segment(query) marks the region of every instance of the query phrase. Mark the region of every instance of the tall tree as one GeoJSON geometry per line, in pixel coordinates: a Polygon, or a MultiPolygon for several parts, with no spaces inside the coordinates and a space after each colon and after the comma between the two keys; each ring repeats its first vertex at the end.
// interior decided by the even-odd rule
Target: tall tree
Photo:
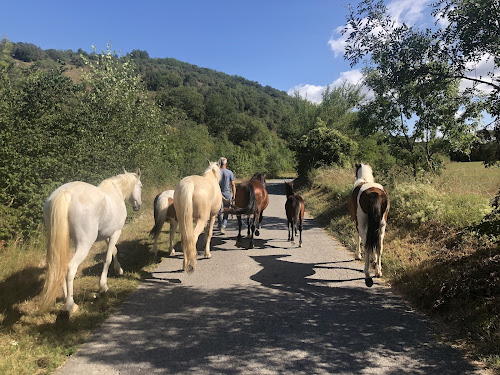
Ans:
{"type": "Polygon", "coordinates": [[[376,115],[371,124],[396,138],[406,155],[416,174],[419,168],[435,169],[437,164],[433,157],[440,147],[451,144],[455,150],[466,151],[476,128],[482,107],[481,102],[474,98],[472,91],[460,92],[457,89],[459,81],[466,73],[449,59],[443,59],[442,52],[443,39],[436,39],[436,33],[429,29],[423,31],[405,24],[398,25],[389,15],[383,1],[364,0],[360,3],[356,12],[352,9],[344,32],[349,33],[345,56],[353,66],[363,60],[368,64],[364,71],[367,85],[375,91],[375,100],[364,108],[376,115]],[[438,142],[445,138],[450,142],[438,142]]]}

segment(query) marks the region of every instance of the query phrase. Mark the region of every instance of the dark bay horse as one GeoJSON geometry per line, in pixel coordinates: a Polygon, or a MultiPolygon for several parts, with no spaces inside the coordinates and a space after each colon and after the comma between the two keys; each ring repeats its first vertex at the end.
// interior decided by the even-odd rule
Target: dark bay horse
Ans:
{"type": "Polygon", "coordinates": [[[293,185],[293,181],[289,182],[285,182],[285,188],[286,192],[287,200],[285,204],[285,208],[287,219],[288,237],[288,241],[291,241],[293,245],[295,243],[294,234],[297,235],[297,228],[299,232],[299,247],[302,247],[302,234],[303,222],[305,206],[303,198],[301,196],[295,195],[293,185]]]}
{"type": "Polygon", "coordinates": [[[238,234],[236,244],[237,247],[243,247],[241,239],[241,230],[242,226],[241,215],[249,215],[247,220],[248,224],[247,235],[250,239],[249,249],[253,248],[253,239],[254,235],[259,236],[260,223],[262,222],[263,216],[263,212],[269,203],[269,197],[266,189],[265,174],[261,173],[256,173],[250,180],[241,182],[238,186],[237,185],[234,203],[226,210],[231,214],[237,215],[238,221],[238,234]]]}

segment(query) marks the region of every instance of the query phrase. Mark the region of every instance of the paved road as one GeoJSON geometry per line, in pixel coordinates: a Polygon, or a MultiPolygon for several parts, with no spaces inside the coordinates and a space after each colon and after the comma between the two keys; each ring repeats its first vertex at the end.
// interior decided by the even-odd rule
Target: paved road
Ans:
{"type": "MultiPolygon", "coordinates": [[[[58,374],[106,375],[111,374],[413,374],[481,374],[453,348],[437,344],[424,319],[405,305],[398,297],[376,279],[372,289],[365,286],[361,262],[353,260],[353,255],[316,225],[312,219],[306,218],[303,248],[297,248],[288,243],[284,213],[285,196],[282,181],[269,182],[270,204],[264,215],[263,229],[252,250],[237,249],[234,245],[237,231],[236,219],[230,220],[226,236],[220,236],[216,230],[213,240],[212,259],[204,260],[200,252],[197,270],[191,276],[181,272],[182,257],[166,258],[136,292],[93,336],[88,342],[59,369],[58,374]]],[[[164,247],[168,238],[162,235],[164,247]]]]}

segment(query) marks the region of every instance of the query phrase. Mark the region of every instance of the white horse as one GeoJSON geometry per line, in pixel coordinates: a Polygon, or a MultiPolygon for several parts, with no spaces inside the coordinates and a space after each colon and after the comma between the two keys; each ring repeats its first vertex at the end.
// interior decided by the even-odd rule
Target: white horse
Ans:
{"type": "Polygon", "coordinates": [[[156,257],[158,249],[157,244],[158,237],[166,220],[168,220],[170,224],[170,243],[168,255],[171,256],[175,255],[174,240],[175,232],[178,224],[174,204],[174,190],[167,190],[157,195],[154,200],[154,212],[155,226],[150,230],[150,235],[154,240],[154,244],[151,250],[155,257],[156,257]]]}
{"type": "Polygon", "coordinates": [[[115,272],[122,275],[123,271],[118,261],[116,244],[119,238],[127,216],[127,212],[124,200],[128,199],[136,211],[140,209],[142,184],[140,180],[140,169],[135,173],[125,173],[104,180],[97,187],[88,183],[76,181],[62,185],[52,193],[43,206],[43,214],[48,233],[47,258],[47,274],[44,287],[40,297],[40,311],[46,311],[54,303],[62,286],[66,301],[59,317],[67,318],[78,309],[73,298],[73,281],[79,265],[85,260],[94,241],[107,240],[107,254],[99,284],[101,292],[108,291],[107,275],[110,264],[113,258],[115,272]],[[70,259],[70,237],[73,241],[75,246],[75,255],[70,259]]]}
{"type": "Polygon", "coordinates": [[[174,204],[179,224],[181,235],[181,243],[184,255],[183,269],[188,273],[194,272],[197,260],[196,243],[201,232],[205,229],[205,258],[210,258],[210,243],[215,219],[222,205],[222,194],[219,186],[219,182],[221,174],[220,169],[216,163],[210,162],[209,166],[205,171],[203,176],[194,175],[183,178],[176,186],[174,196],[174,204]],[[197,223],[193,231],[193,219],[197,223]]]}
{"type": "Polygon", "coordinates": [[[358,238],[357,250],[355,255],[356,259],[361,259],[361,242],[363,242],[365,250],[365,283],[370,288],[373,284],[369,269],[371,259],[375,265],[375,277],[382,277],[381,261],[381,257],[383,250],[383,242],[390,204],[389,195],[383,186],[374,181],[372,169],[368,164],[356,164],[356,179],[351,196],[348,203],[348,207],[351,218],[355,221],[358,238]]]}

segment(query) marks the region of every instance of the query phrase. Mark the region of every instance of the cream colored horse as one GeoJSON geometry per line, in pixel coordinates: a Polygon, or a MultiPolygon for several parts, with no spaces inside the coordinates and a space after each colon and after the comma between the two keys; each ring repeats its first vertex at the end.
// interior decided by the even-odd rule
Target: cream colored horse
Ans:
{"type": "Polygon", "coordinates": [[[46,311],[54,303],[62,287],[66,300],[63,310],[59,317],[66,318],[78,308],[73,299],[73,281],[78,268],[88,255],[90,249],[95,241],[106,240],[108,245],[106,258],[100,280],[100,289],[103,293],[108,290],[107,275],[110,264],[113,258],[115,272],[121,275],[123,271],[118,261],[116,244],[119,238],[127,216],[127,212],[124,200],[128,199],[136,212],[141,206],[141,195],[142,185],[140,179],[140,169],[135,173],[124,173],[102,181],[97,187],[88,183],[76,181],[65,184],[61,186],[53,192],[44,204],[43,209],[44,218],[48,233],[47,258],[47,274],[44,287],[40,297],[40,311],[46,311]],[[75,246],[75,254],[71,259],[69,248],[71,237],[75,246]]]}
{"type": "Polygon", "coordinates": [[[205,171],[203,176],[194,175],[185,177],[177,184],[174,194],[174,203],[181,235],[181,243],[184,255],[183,269],[188,273],[194,272],[196,266],[197,258],[196,243],[201,232],[205,229],[205,258],[210,258],[210,241],[212,236],[213,226],[217,215],[222,204],[222,196],[219,183],[221,173],[217,164],[211,161],[209,166],[205,171]],[[193,230],[193,219],[197,225],[193,230]]]}
{"type": "Polygon", "coordinates": [[[177,226],[177,218],[175,208],[173,203],[174,201],[174,190],[166,190],[156,196],[154,200],[154,214],[155,224],[150,232],[150,236],[155,240],[151,251],[154,255],[156,257],[158,249],[158,237],[166,220],[168,220],[170,224],[170,242],[168,255],[171,256],[175,255],[174,243],[174,239],[177,226]]]}

